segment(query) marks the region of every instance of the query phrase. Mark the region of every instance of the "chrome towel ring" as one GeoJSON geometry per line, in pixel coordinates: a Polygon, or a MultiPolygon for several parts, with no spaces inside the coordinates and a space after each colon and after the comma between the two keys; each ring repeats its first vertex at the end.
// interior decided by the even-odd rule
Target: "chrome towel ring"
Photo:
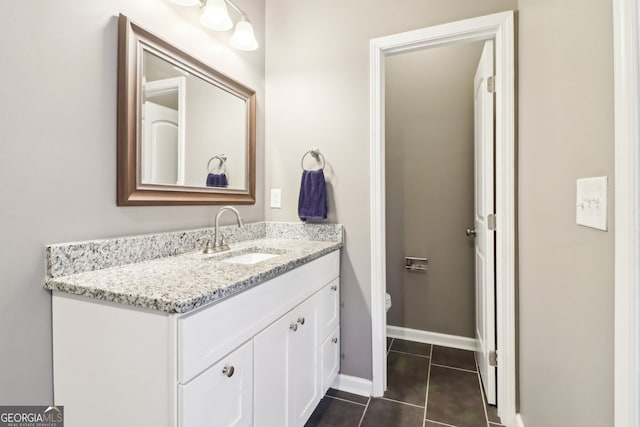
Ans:
{"type": "Polygon", "coordinates": [[[301,159],[301,167],[304,171],[305,170],[304,165],[304,160],[307,155],[311,155],[317,162],[321,162],[321,166],[320,169],[324,169],[326,163],[324,157],[321,153],[319,149],[315,148],[306,152],[305,152],[301,159]]]}
{"type": "Polygon", "coordinates": [[[226,176],[226,169],[227,171],[226,164],[227,157],[225,154],[221,154],[221,155],[210,158],[207,164],[207,172],[212,174],[211,169],[211,163],[214,159],[219,161],[219,163],[217,167],[219,171],[219,173],[225,174],[226,176]]]}

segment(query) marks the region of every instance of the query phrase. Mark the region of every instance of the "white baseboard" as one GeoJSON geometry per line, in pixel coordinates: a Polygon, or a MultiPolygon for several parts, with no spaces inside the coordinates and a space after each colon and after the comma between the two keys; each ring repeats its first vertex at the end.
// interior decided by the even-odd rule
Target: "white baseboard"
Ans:
{"type": "Polygon", "coordinates": [[[387,337],[396,338],[425,343],[461,349],[466,350],[475,351],[479,348],[478,339],[425,331],[408,328],[387,325],[387,337]]]}
{"type": "Polygon", "coordinates": [[[520,414],[516,414],[515,421],[515,426],[518,427],[525,427],[524,423],[520,414]]]}
{"type": "Polygon", "coordinates": [[[363,396],[368,397],[372,395],[372,382],[373,381],[357,377],[350,376],[342,374],[338,374],[331,387],[338,390],[355,394],[363,396]]]}

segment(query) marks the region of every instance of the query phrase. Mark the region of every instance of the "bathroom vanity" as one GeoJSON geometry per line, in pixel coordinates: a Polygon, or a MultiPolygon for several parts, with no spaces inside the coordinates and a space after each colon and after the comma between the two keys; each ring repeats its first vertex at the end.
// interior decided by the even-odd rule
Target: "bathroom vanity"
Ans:
{"type": "Polygon", "coordinates": [[[120,239],[117,243],[104,241],[48,246],[48,277],[44,287],[53,290],[53,329],[54,401],[65,406],[66,426],[165,426],[169,427],[236,426],[303,426],[338,373],[340,364],[340,312],[339,250],[342,245],[342,226],[271,223],[260,223],[238,229],[226,230],[232,250],[212,255],[189,251],[168,257],[156,256],[166,250],[180,252],[208,232],[204,230],[120,239]],[[139,256],[132,248],[150,246],[154,258],[132,263],[121,263],[139,256]],[[166,242],[174,238],[182,239],[182,247],[167,249],[166,242]],[[120,253],[103,258],[95,255],[111,247],[120,253]],[[87,258],[94,257],[109,267],[97,269],[87,258]],[[75,269],[85,270],[61,275],[75,269]]]}

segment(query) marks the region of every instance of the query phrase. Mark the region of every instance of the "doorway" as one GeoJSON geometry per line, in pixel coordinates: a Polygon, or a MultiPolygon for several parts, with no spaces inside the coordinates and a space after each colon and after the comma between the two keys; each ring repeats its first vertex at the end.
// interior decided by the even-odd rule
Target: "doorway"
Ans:
{"type": "Polygon", "coordinates": [[[507,425],[512,425],[515,419],[515,209],[514,77],[513,12],[501,13],[371,40],[371,202],[372,330],[373,396],[382,396],[386,387],[386,329],[385,292],[386,287],[385,184],[385,152],[384,59],[388,55],[415,50],[483,40],[491,40],[495,43],[496,165],[495,203],[497,239],[496,244],[496,302],[498,350],[497,399],[499,415],[507,425]]]}
{"type": "Polygon", "coordinates": [[[495,368],[486,362],[495,348],[494,267],[494,232],[487,225],[487,221],[494,212],[493,163],[493,93],[487,92],[487,83],[493,75],[493,41],[482,40],[400,53],[385,57],[385,108],[386,290],[391,302],[387,315],[387,338],[404,339],[477,352],[488,402],[495,405],[495,368]]]}

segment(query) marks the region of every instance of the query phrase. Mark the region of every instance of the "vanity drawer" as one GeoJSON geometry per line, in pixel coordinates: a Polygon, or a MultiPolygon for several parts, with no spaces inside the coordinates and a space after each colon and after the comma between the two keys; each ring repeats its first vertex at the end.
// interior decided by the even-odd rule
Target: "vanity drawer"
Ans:
{"type": "Polygon", "coordinates": [[[178,319],[178,382],[184,384],[219,360],[225,355],[251,338],[280,317],[338,277],[339,271],[339,251],[334,251],[288,272],[215,304],[186,315],[178,319]]]}
{"type": "Polygon", "coordinates": [[[179,413],[179,427],[198,427],[215,425],[229,427],[250,427],[253,420],[253,342],[249,341],[214,365],[186,385],[178,385],[179,413]]]}

